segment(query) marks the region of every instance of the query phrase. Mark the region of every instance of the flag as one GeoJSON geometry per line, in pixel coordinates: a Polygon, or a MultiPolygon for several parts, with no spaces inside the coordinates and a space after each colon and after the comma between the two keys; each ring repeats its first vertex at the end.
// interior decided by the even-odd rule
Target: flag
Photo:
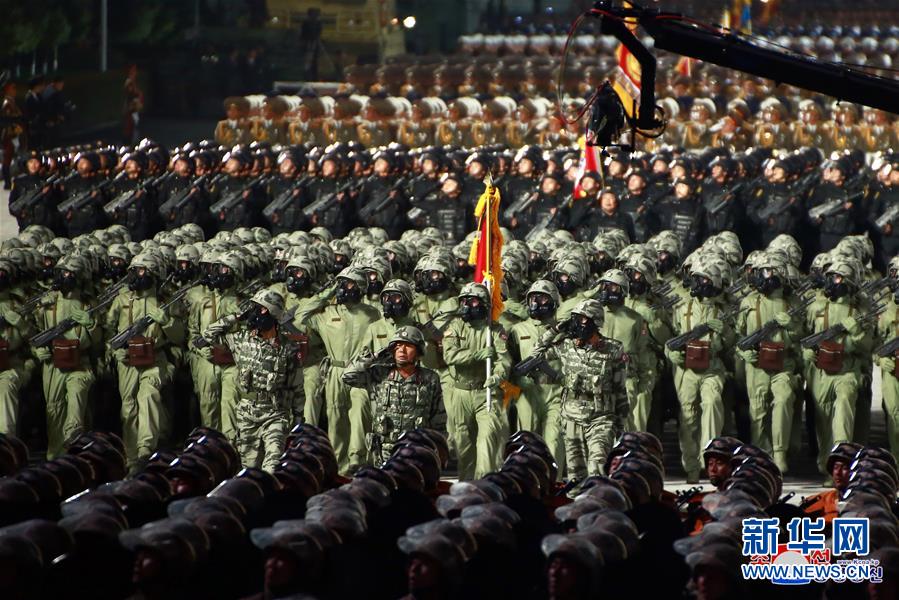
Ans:
{"type": "Polygon", "coordinates": [[[578,144],[580,148],[581,152],[577,175],[576,175],[573,193],[573,201],[581,200],[584,196],[581,190],[581,180],[586,172],[599,172],[598,149],[594,146],[586,144],[586,136],[582,135],[578,140],[578,144]]]}
{"type": "Polygon", "coordinates": [[[692,69],[695,59],[688,57],[683,56],[679,59],[676,65],[676,71],[681,75],[689,77],[692,75],[692,69]]]}
{"type": "Polygon", "coordinates": [[[504,308],[501,291],[503,273],[501,267],[501,255],[503,239],[499,224],[499,214],[500,196],[499,189],[494,186],[492,179],[489,175],[485,180],[485,189],[478,201],[475,210],[475,216],[478,220],[478,232],[471,249],[468,263],[475,266],[474,273],[474,281],[478,283],[485,283],[491,291],[491,320],[496,322],[504,308]]]}
{"type": "MultiPolygon", "coordinates": [[[[613,88],[619,96],[626,112],[629,117],[635,117],[636,109],[639,102],[641,87],[641,68],[639,62],[624,45],[619,43],[615,53],[617,64],[613,78],[613,88]]],[[[632,32],[636,31],[637,24],[635,19],[626,19],[627,26],[632,32]]],[[[632,8],[631,2],[624,2],[624,8],[632,8]]]]}

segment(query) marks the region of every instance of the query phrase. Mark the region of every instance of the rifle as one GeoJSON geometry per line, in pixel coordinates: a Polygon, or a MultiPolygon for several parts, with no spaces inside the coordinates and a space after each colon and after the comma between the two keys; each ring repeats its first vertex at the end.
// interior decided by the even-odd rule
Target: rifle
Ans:
{"type": "Polygon", "coordinates": [[[725,294],[730,296],[735,295],[742,291],[746,287],[747,283],[746,278],[740,278],[730,286],[724,290],[725,294]]]}
{"type": "Polygon", "coordinates": [[[346,193],[350,193],[361,187],[364,183],[351,180],[338,188],[336,191],[321,198],[303,208],[304,217],[308,219],[315,215],[324,211],[329,205],[335,201],[338,195],[346,193]]]}
{"type": "Polygon", "coordinates": [[[721,200],[707,209],[708,214],[711,216],[715,216],[723,210],[731,201],[747,184],[744,181],[736,184],[724,193],[721,200]]]}
{"type": "Polygon", "coordinates": [[[674,295],[672,296],[667,296],[662,298],[661,302],[655,303],[650,305],[650,307],[653,311],[664,310],[669,310],[681,303],[683,299],[680,296],[674,295]]]}
{"type": "Polygon", "coordinates": [[[262,174],[251,180],[244,186],[238,190],[227,193],[217,202],[210,207],[210,212],[217,218],[238,206],[244,199],[245,195],[249,195],[256,186],[262,184],[267,180],[268,176],[262,174]]]}
{"type": "MultiPolygon", "coordinates": [[[[753,349],[757,349],[760,343],[768,339],[780,326],[777,321],[772,319],[764,324],[754,332],[744,337],[737,342],[737,348],[744,351],[753,349]]],[[[799,297],[799,303],[786,312],[792,319],[804,313],[807,308],[815,298],[811,295],[803,297],[799,297]]]]}
{"type": "MultiPolygon", "coordinates": [[[[50,345],[56,339],[60,338],[68,331],[77,325],[75,320],[70,317],[49,328],[31,337],[29,343],[35,347],[41,347],[50,345]]],[[[113,295],[104,298],[99,302],[87,310],[87,314],[92,314],[108,305],[114,300],[115,296],[113,295]]]]}
{"type": "Polygon", "coordinates": [[[658,296],[664,296],[668,294],[671,290],[672,286],[670,281],[666,281],[651,288],[650,292],[658,296]]]}
{"type": "MultiPolygon", "coordinates": [[[[20,316],[24,316],[31,312],[40,302],[45,297],[51,292],[57,289],[55,285],[35,295],[28,299],[20,306],[12,310],[20,316]]],[[[8,323],[4,317],[0,316],[0,327],[5,327],[8,323]]]]}
{"type": "Polygon", "coordinates": [[[503,218],[507,223],[529,208],[539,197],[539,192],[535,191],[529,195],[523,197],[516,201],[503,211],[503,218]]]}
{"type": "Polygon", "coordinates": [[[698,494],[702,493],[702,488],[698,486],[686,490],[678,491],[675,498],[675,504],[678,510],[685,508],[698,494]]]}
{"type": "Polygon", "coordinates": [[[265,282],[261,278],[257,278],[248,283],[248,284],[239,290],[236,295],[239,298],[250,296],[254,294],[265,286],[265,282]]]}
{"type": "Polygon", "coordinates": [[[123,171],[113,179],[107,179],[100,183],[96,186],[84,191],[70,199],[60,204],[57,208],[58,212],[65,215],[72,211],[78,210],[89,204],[93,200],[94,196],[98,194],[107,188],[123,179],[127,174],[123,171]]]}
{"type": "Polygon", "coordinates": [[[135,189],[119,194],[103,207],[104,212],[112,219],[121,211],[126,209],[137,197],[148,192],[152,188],[156,187],[169,174],[164,174],[153,178],[148,178],[139,184],[135,189]]]}
{"type": "MultiPolygon", "coordinates": [[[[682,334],[668,340],[666,343],[667,348],[672,351],[681,351],[686,347],[689,342],[700,338],[708,334],[712,330],[707,323],[703,323],[694,327],[690,330],[682,334]]],[[[740,311],[739,305],[720,315],[719,320],[724,321],[729,320],[737,315],[740,311]]]]}
{"type": "Polygon", "coordinates": [[[58,174],[54,174],[42,184],[34,189],[27,192],[13,203],[9,205],[9,213],[15,216],[20,216],[28,209],[38,204],[53,191],[55,184],[61,179],[58,174]]]}
{"type": "Polygon", "coordinates": [[[869,280],[860,287],[860,293],[867,295],[877,292],[883,288],[889,286],[894,280],[888,276],[874,280],[869,280]]]}
{"type": "Polygon", "coordinates": [[[512,374],[517,377],[531,376],[532,378],[536,378],[534,372],[538,370],[546,375],[551,381],[556,382],[561,378],[561,373],[552,367],[544,356],[538,353],[532,355],[513,366],[512,374]]]}
{"type": "Polygon", "coordinates": [[[263,209],[262,214],[267,221],[272,222],[273,218],[287,209],[301,194],[303,188],[310,178],[307,174],[294,182],[291,186],[284,190],[270,203],[263,209]]]}
{"type": "Polygon", "coordinates": [[[814,207],[808,211],[808,215],[812,220],[821,219],[838,214],[844,210],[843,207],[844,204],[850,202],[863,195],[863,190],[845,198],[836,198],[814,207]]]}
{"type": "MultiPolygon", "coordinates": [[[[830,341],[841,335],[847,333],[846,329],[839,323],[820,332],[807,336],[800,341],[803,348],[810,349],[817,349],[822,342],[830,341]]],[[[885,309],[885,304],[876,304],[867,312],[856,319],[860,325],[864,326],[878,317],[885,309]]]]}
{"type": "Polygon", "coordinates": [[[875,220],[875,224],[881,231],[888,225],[893,223],[899,215],[899,202],[892,204],[882,215],[875,220]]]}
{"type": "MultiPolygon", "coordinates": [[[[153,319],[149,315],[144,315],[124,330],[113,337],[109,340],[109,346],[114,350],[118,350],[124,348],[132,338],[140,335],[153,323],[153,319]]],[[[176,291],[168,302],[159,307],[163,312],[171,306],[183,299],[190,289],[199,283],[199,278],[176,291]]]]}
{"type": "Polygon", "coordinates": [[[548,213],[542,217],[540,221],[536,223],[530,232],[525,237],[525,242],[530,242],[551,225],[560,211],[561,207],[560,205],[554,213],[548,213]]]}
{"type": "Polygon", "coordinates": [[[767,204],[759,211],[758,216],[761,221],[766,221],[785,212],[794,205],[794,196],[787,197],[785,196],[775,196],[775,202],[767,204]]]}
{"type": "MultiPolygon", "coordinates": [[[[167,220],[174,220],[175,213],[180,210],[198,193],[205,188],[211,177],[207,174],[196,178],[189,186],[168,198],[159,208],[158,212],[160,216],[167,220]]],[[[210,187],[215,180],[214,181],[209,183],[210,187]]]]}
{"type": "Polygon", "coordinates": [[[398,179],[386,194],[378,200],[368,203],[360,209],[358,214],[360,221],[364,223],[369,221],[373,216],[379,213],[390,205],[394,200],[393,193],[398,191],[406,185],[406,178],[403,177],[398,179]]]}
{"type": "Polygon", "coordinates": [[[895,357],[897,352],[899,349],[899,336],[893,338],[877,348],[875,351],[879,357],[895,357]]]}
{"type": "Polygon", "coordinates": [[[418,328],[427,336],[439,342],[443,337],[443,332],[451,320],[451,318],[446,319],[443,324],[438,327],[436,324],[437,320],[446,317],[450,317],[457,316],[461,313],[460,309],[455,309],[438,312],[429,320],[425,323],[418,325],[418,328]]]}

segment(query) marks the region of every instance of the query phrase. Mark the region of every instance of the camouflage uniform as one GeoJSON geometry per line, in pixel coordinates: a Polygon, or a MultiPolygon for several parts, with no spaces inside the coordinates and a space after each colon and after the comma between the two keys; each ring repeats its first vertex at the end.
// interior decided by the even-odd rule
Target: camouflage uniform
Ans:
{"type": "MultiPolygon", "coordinates": [[[[237,371],[236,382],[238,396],[235,418],[238,451],[244,466],[273,471],[284,448],[284,441],[292,423],[301,420],[302,408],[296,409],[295,399],[303,397],[303,390],[293,387],[297,379],[290,376],[295,368],[296,346],[277,328],[274,336],[270,338],[264,336],[257,330],[246,327],[234,328],[238,321],[236,315],[231,314],[221,319],[206,329],[202,337],[211,340],[222,337],[233,353],[237,371]]],[[[282,318],[284,302],[280,294],[267,290],[261,290],[252,299],[253,303],[266,308],[276,320],[282,318]]]]}
{"type": "MultiPolygon", "coordinates": [[[[601,344],[598,348],[567,337],[559,340],[560,334],[552,330],[546,333],[534,352],[543,354],[546,358],[560,361],[562,368],[562,417],[568,472],[571,477],[579,480],[589,476],[602,474],[606,458],[616,439],[620,435],[629,416],[629,407],[626,390],[626,364],[621,343],[601,336],[601,344]]],[[[600,303],[594,300],[585,300],[572,309],[572,317],[584,316],[592,320],[598,330],[602,325],[604,312],[600,303]]]]}
{"type": "MultiPolygon", "coordinates": [[[[0,340],[6,348],[0,349],[0,432],[16,436],[19,396],[20,390],[27,380],[26,370],[22,355],[31,324],[13,309],[17,302],[11,289],[0,289],[0,340]]],[[[0,259],[0,272],[11,278],[16,269],[10,261],[0,259]]]]}
{"type": "MultiPolygon", "coordinates": [[[[372,458],[378,463],[386,461],[390,455],[392,447],[404,432],[420,427],[426,427],[445,432],[446,418],[439,376],[434,371],[418,366],[413,375],[405,379],[394,366],[391,358],[384,365],[378,356],[365,349],[350,365],[342,376],[343,383],[355,387],[365,387],[373,407],[372,432],[366,436],[370,444],[369,448],[372,458]]],[[[424,349],[424,338],[419,330],[413,327],[400,327],[390,339],[390,348],[396,343],[407,341],[416,345],[421,353],[424,349]]]]}

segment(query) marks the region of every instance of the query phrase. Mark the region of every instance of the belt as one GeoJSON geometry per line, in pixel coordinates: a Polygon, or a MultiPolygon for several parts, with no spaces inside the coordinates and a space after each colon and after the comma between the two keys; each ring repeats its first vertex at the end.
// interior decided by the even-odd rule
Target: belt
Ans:
{"type": "Polygon", "coordinates": [[[483,389],[483,382],[469,382],[469,383],[456,381],[453,385],[456,389],[470,391],[478,390],[483,389]]]}
{"type": "Polygon", "coordinates": [[[330,359],[330,365],[333,366],[341,368],[346,368],[350,362],[346,361],[340,361],[332,359],[330,359]]]}

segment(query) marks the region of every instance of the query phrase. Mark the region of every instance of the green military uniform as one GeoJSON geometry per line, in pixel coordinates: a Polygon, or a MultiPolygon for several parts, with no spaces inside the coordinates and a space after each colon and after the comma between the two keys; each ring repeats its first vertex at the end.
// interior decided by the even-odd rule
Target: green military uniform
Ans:
{"type": "Polygon", "coordinates": [[[802,328],[801,322],[794,320],[787,312],[790,308],[790,299],[784,296],[783,284],[786,280],[785,265],[774,259],[768,258],[759,262],[758,266],[766,276],[765,281],[775,280],[770,290],[752,292],[742,300],[740,314],[736,323],[736,333],[741,338],[753,333],[770,321],[777,321],[778,327],[759,348],[737,352],[745,365],[745,383],[749,398],[751,442],[772,455],[782,472],[787,472],[787,453],[789,449],[795,404],[795,395],[798,342],[802,328]],[[759,364],[759,352],[763,354],[763,362],[759,364]],[[780,369],[775,363],[782,361],[780,369]]]}
{"type": "MultiPolygon", "coordinates": [[[[559,465],[563,467],[565,457],[562,431],[561,408],[562,388],[560,383],[551,381],[545,373],[538,371],[512,381],[522,390],[515,404],[518,418],[518,429],[535,432],[543,438],[559,465]]],[[[547,280],[539,280],[531,286],[526,295],[528,306],[534,305],[534,309],[530,312],[535,315],[512,326],[509,335],[508,344],[513,360],[519,361],[531,355],[543,336],[557,323],[553,315],[541,312],[538,307],[546,301],[541,295],[549,299],[553,314],[561,301],[554,284],[547,280]]],[[[558,371],[561,367],[557,360],[550,365],[558,371]]]]}
{"type": "MultiPolygon", "coordinates": [[[[806,384],[812,391],[815,403],[815,426],[819,449],[818,464],[820,471],[825,472],[827,455],[832,445],[853,440],[855,423],[856,407],[863,364],[868,364],[872,340],[856,319],[861,313],[858,301],[855,297],[845,294],[833,299],[827,296],[827,285],[824,296],[818,296],[806,311],[806,327],[809,333],[817,333],[840,323],[847,331],[832,341],[843,346],[829,349],[803,349],[803,356],[808,367],[806,373],[806,384]],[[829,374],[818,365],[829,356],[834,360],[829,374]]],[[[830,285],[836,276],[852,281],[857,279],[858,269],[849,262],[837,260],[826,270],[830,285]]]]}
{"type": "Polygon", "coordinates": [[[58,273],[66,273],[75,283],[65,291],[55,291],[40,304],[35,314],[36,327],[42,331],[53,327],[70,317],[78,324],[57,338],[66,341],[64,345],[76,347],[67,351],[69,361],[65,364],[57,360],[55,354],[62,356],[64,350],[58,348],[50,350],[59,344],[55,339],[49,347],[32,348],[33,354],[41,362],[43,389],[46,404],[48,445],[47,458],[53,458],[65,452],[64,444],[72,435],[85,426],[88,397],[94,378],[90,361],[90,349],[97,324],[88,313],[89,306],[79,288],[89,270],[87,263],[79,257],[70,256],[62,259],[56,267],[58,273]]]}
{"type": "Polygon", "coordinates": [[[365,436],[371,423],[366,423],[367,407],[358,404],[354,406],[349,387],[340,379],[350,361],[360,353],[367,330],[380,316],[373,307],[361,302],[361,295],[368,284],[364,274],[356,268],[348,267],[338,275],[339,285],[343,287],[350,283],[360,294],[357,300],[341,302],[342,290],[338,289],[338,304],[328,305],[315,312],[298,315],[297,326],[307,328],[319,336],[325,347],[327,357],[322,363],[322,385],[329,437],[332,442],[341,472],[350,472],[353,467],[368,463],[365,436]]]}
{"type": "Polygon", "coordinates": [[[666,347],[666,355],[675,367],[674,379],[680,405],[679,439],[683,465],[689,481],[697,481],[702,462],[701,451],[708,441],[720,435],[725,423],[724,404],[722,397],[726,375],[722,354],[733,347],[734,337],[732,328],[718,319],[725,312],[720,293],[722,282],[721,275],[712,264],[693,264],[692,275],[703,278],[718,291],[718,295],[699,299],[691,297],[676,308],[673,314],[672,325],[676,335],[682,334],[701,324],[709,324],[711,331],[694,341],[694,346],[708,354],[708,365],[705,369],[690,368],[686,363],[684,351],[671,351],[666,347]]]}
{"type": "Polygon", "coordinates": [[[585,300],[572,310],[573,323],[577,326],[577,339],[570,338],[565,334],[550,330],[546,332],[535,350],[551,360],[559,360],[562,368],[562,419],[568,474],[579,481],[588,476],[601,475],[608,453],[623,430],[630,413],[625,385],[627,367],[621,342],[600,336],[599,331],[603,324],[604,312],[601,304],[594,300],[585,300]]]}
{"type": "MultiPolygon", "coordinates": [[[[897,359],[896,355],[878,358],[878,364],[881,368],[883,405],[886,422],[887,435],[891,452],[895,457],[899,457],[899,380],[896,369],[897,359]]],[[[899,304],[894,300],[880,316],[877,327],[878,342],[882,344],[889,342],[899,336],[899,304]]],[[[897,259],[891,260],[891,268],[897,259]]]]}
{"type": "Polygon", "coordinates": [[[508,433],[508,420],[504,409],[500,381],[505,378],[510,366],[505,339],[494,334],[487,320],[490,302],[486,287],[480,284],[470,283],[463,287],[459,295],[460,303],[471,302],[473,298],[485,310],[466,321],[464,316],[449,323],[443,341],[443,353],[452,383],[452,396],[446,402],[454,426],[455,443],[458,455],[459,475],[460,480],[479,478],[496,469],[500,465],[503,442],[508,433]],[[486,362],[487,357],[494,357],[491,376],[487,379],[486,362]],[[486,389],[491,389],[492,401],[488,410],[486,389]]]}
{"type": "MultiPolygon", "coordinates": [[[[369,436],[371,457],[378,462],[385,462],[389,457],[393,446],[406,431],[422,427],[445,431],[446,417],[439,378],[435,371],[418,366],[411,375],[406,377],[398,370],[392,357],[382,360],[377,353],[373,354],[366,348],[360,356],[354,359],[342,376],[344,383],[354,387],[365,387],[373,405],[373,428],[369,436]]],[[[418,329],[408,326],[398,328],[389,340],[388,353],[395,343],[409,343],[415,345],[421,353],[424,349],[424,337],[418,329]]]]}
{"type": "Polygon", "coordinates": [[[153,363],[147,366],[132,366],[128,348],[113,351],[112,356],[118,376],[118,385],[122,403],[121,412],[123,435],[127,460],[133,469],[139,459],[148,458],[158,447],[163,408],[161,397],[161,388],[168,383],[169,363],[163,348],[167,342],[166,331],[172,324],[172,319],[159,309],[160,304],[155,289],[162,266],[151,256],[142,253],[132,259],[130,267],[132,271],[145,270],[150,280],[149,287],[135,288],[133,282],[131,290],[121,292],[111,304],[105,320],[105,329],[113,335],[124,330],[145,315],[149,316],[153,321],[141,337],[146,338],[145,348],[153,348],[148,353],[153,363]]]}
{"type": "Polygon", "coordinates": [[[269,290],[260,290],[251,300],[256,306],[245,327],[235,327],[238,322],[237,316],[232,314],[222,318],[204,331],[203,337],[212,341],[222,337],[233,353],[237,372],[236,379],[238,398],[235,415],[237,446],[244,467],[261,468],[270,472],[277,466],[290,426],[301,419],[302,408],[295,408],[294,399],[303,395],[303,390],[292,386],[302,379],[290,376],[297,367],[296,347],[276,324],[283,318],[284,302],[281,296],[269,290]],[[270,319],[267,323],[260,318],[270,319]]]}
{"type": "MultiPolygon", "coordinates": [[[[201,424],[221,432],[232,441],[236,439],[236,407],[238,395],[236,384],[237,369],[231,352],[222,345],[198,347],[191,344],[191,372],[199,403],[201,424]]],[[[190,304],[190,310],[188,319],[189,339],[193,341],[212,324],[226,315],[240,312],[235,286],[243,271],[243,265],[237,253],[229,252],[219,258],[219,265],[224,265],[234,273],[234,283],[225,289],[213,288],[190,304]]]]}
{"type": "MultiPolygon", "coordinates": [[[[23,357],[27,335],[30,333],[31,324],[14,310],[18,302],[8,287],[0,287],[0,433],[16,435],[18,412],[18,406],[20,391],[27,379],[23,357]]],[[[10,281],[15,270],[15,266],[10,261],[0,260],[0,278],[10,281]]]]}

